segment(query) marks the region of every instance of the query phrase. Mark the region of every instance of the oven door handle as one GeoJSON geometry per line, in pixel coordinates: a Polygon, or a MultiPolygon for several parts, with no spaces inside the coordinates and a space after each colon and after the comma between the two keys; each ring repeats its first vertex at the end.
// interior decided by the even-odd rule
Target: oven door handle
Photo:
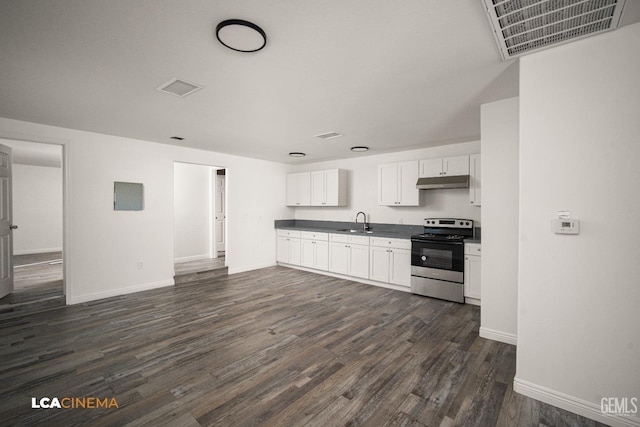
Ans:
{"type": "Polygon", "coordinates": [[[452,245],[464,245],[464,242],[458,241],[441,241],[429,240],[429,241],[417,239],[411,239],[412,242],[414,242],[422,244],[431,244],[452,245]]]}

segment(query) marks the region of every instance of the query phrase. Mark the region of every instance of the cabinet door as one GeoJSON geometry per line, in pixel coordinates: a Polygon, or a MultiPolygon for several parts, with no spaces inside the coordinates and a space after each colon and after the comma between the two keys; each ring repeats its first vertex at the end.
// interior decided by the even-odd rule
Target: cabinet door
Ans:
{"type": "Polygon", "coordinates": [[[300,265],[301,259],[301,239],[291,238],[293,239],[289,239],[289,263],[295,265],[300,265]]]}
{"type": "Polygon", "coordinates": [[[378,170],[378,191],[379,205],[387,205],[392,206],[397,205],[399,201],[398,194],[398,164],[387,164],[385,165],[379,165],[378,170]]]}
{"type": "Polygon", "coordinates": [[[315,260],[315,243],[313,240],[301,239],[301,249],[300,253],[301,253],[300,265],[305,267],[314,268],[315,260]]]}
{"type": "Polygon", "coordinates": [[[329,249],[328,242],[324,241],[315,241],[315,261],[314,268],[321,270],[328,270],[328,259],[329,249]]]}
{"type": "Polygon", "coordinates": [[[409,287],[411,278],[411,251],[408,249],[404,249],[392,248],[390,254],[390,265],[389,282],[393,284],[409,287]]]}
{"type": "Polygon", "coordinates": [[[329,170],[323,171],[325,187],[325,196],[324,205],[331,206],[339,206],[340,202],[339,192],[340,188],[339,175],[339,169],[329,170]]]}
{"type": "Polygon", "coordinates": [[[357,245],[351,244],[349,254],[349,269],[348,274],[352,276],[364,278],[369,278],[369,245],[357,245]]]}
{"type": "Polygon", "coordinates": [[[349,248],[347,244],[338,242],[333,242],[329,244],[329,271],[342,274],[348,274],[349,269],[348,266],[349,252],[349,248]]]}
{"type": "Polygon", "coordinates": [[[277,237],[277,262],[288,263],[289,261],[289,239],[285,237],[277,237]]]}
{"type": "Polygon", "coordinates": [[[476,206],[481,206],[481,158],[480,154],[475,154],[470,156],[470,185],[469,189],[470,199],[470,204],[476,206]]]}
{"type": "Polygon", "coordinates": [[[403,162],[398,164],[399,176],[399,184],[398,189],[400,205],[409,206],[419,206],[419,191],[416,187],[418,176],[418,161],[411,161],[409,162],[403,162]]]}
{"type": "Polygon", "coordinates": [[[389,282],[389,257],[390,255],[389,248],[385,247],[370,246],[370,270],[369,279],[387,283],[389,282]]]}
{"type": "Polygon", "coordinates": [[[421,160],[419,163],[419,177],[437,177],[442,175],[443,169],[442,158],[436,158],[432,159],[421,160]]]}
{"type": "Polygon", "coordinates": [[[467,155],[459,156],[449,157],[443,158],[443,174],[448,176],[469,175],[469,156],[467,155]]]}
{"type": "Polygon", "coordinates": [[[466,255],[465,258],[464,293],[467,298],[481,299],[481,256],[466,255]]]}
{"type": "Polygon", "coordinates": [[[298,173],[299,199],[299,206],[310,206],[311,202],[311,182],[310,178],[311,174],[310,172],[305,172],[301,173],[298,173]]]}
{"type": "Polygon", "coordinates": [[[287,206],[294,206],[299,205],[299,181],[298,174],[287,174],[287,183],[286,202],[287,206]]]}
{"type": "Polygon", "coordinates": [[[315,171],[310,173],[310,181],[311,195],[310,197],[312,206],[322,206],[326,204],[325,171],[315,171]]]}

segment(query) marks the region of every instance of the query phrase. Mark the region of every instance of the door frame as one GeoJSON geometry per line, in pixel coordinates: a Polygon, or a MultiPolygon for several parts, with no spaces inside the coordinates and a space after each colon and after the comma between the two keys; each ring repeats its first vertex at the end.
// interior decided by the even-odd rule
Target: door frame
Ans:
{"type": "MultiPolygon", "coordinates": [[[[215,171],[219,169],[223,169],[228,172],[228,168],[224,166],[215,165],[207,163],[201,163],[174,159],[173,162],[174,167],[173,169],[174,173],[173,180],[174,186],[172,190],[173,192],[174,207],[175,209],[175,163],[199,166],[202,166],[210,168],[208,181],[210,202],[209,205],[209,225],[210,231],[209,236],[209,255],[213,258],[218,258],[218,254],[215,245],[215,209],[214,205],[215,201],[215,171]]],[[[225,254],[226,256],[227,245],[226,220],[225,223],[225,254]]],[[[227,199],[228,196],[225,190],[225,210],[228,208],[227,199]]],[[[175,243],[173,249],[174,252],[172,258],[175,264],[175,243]]],[[[172,232],[175,240],[175,222],[172,232]]],[[[225,181],[225,188],[226,190],[226,179],[225,181]]],[[[225,266],[226,264],[226,257],[225,258],[225,266]]]]}
{"type": "Polygon", "coordinates": [[[73,294],[72,269],[73,260],[69,253],[69,244],[72,234],[72,224],[70,217],[70,170],[71,148],[68,140],[41,136],[18,134],[4,131],[0,129],[0,138],[18,142],[22,141],[26,142],[61,146],[62,153],[62,198],[63,221],[62,225],[63,237],[62,243],[63,263],[63,293],[65,297],[65,304],[68,305],[73,294]]]}

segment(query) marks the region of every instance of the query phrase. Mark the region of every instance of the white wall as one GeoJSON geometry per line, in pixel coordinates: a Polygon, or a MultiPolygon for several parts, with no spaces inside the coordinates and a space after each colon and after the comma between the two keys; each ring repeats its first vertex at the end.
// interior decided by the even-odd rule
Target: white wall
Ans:
{"type": "Polygon", "coordinates": [[[175,163],[174,168],[174,254],[176,262],[183,262],[208,258],[212,256],[211,249],[211,205],[212,201],[211,174],[212,167],[202,165],[182,163],[175,163]]]}
{"type": "MultiPolygon", "coordinates": [[[[640,181],[640,23],[522,58],[520,69],[520,228],[519,303],[516,390],[597,418],[602,397],[640,398],[640,209],[640,181]],[[569,210],[582,222],[580,235],[555,235],[550,230],[550,222],[558,210],[569,210]]],[[[617,425],[640,425],[640,414],[605,421],[617,425]]]]}
{"type": "Polygon", "coordinates": [[[228,263],[230,274],[276,264],[274,219],[290,218],[293,212],[285,206],[285,174],[291,169],[288,165],[199,150],[0,118],[0,137],[46,142],[55,142],[65,145],[66,169],[65,259],[67,302],[74,303],[173,284],[174,243],[173,222],[173,176],[174,161],[224,166],[227,170],[228,263]],[[145,210],[137,211],[113,211],[113,181],[142,182],[145,186],[145,210]],[[144,268],[137,269],[140,261],[144,268]]]}
{"type": "Polygon", "coordinates": [[[62,169],[58,167],[47,167],[17,164],[13,164],[13,221],[19,228],[13,232],[13,253],[17,255],[58,251],[62,251],[62,169]]]}
{"type": "Polygon", "coordinates": [[[519,152],[519,101],[517,97],[482,105],[481,109],[482,181],[482,209],[483,213],[482,236],[482,278],[481,321],[480,336],[516,345],[517,321],[518,252],[519,152]]]}
{"type": "Polygon", "coordinates": [[[406,224],[422,225],[426,217],[450,217],[480,220],[480,208],[469,204],[469,189],[420,190],[420,207],[395,207],[378,205],[377,186],[378,164],[476,153],[480,153],[480,141],[471,142],[393,153],[389,153],[357,157],[341,160],[305,164],[296,166],[296,171],[308,171],[337,168],[348,170],[349,190],[349,204],[345,207],[295,207],[295,219],[310,219],[340,221],[354,221],[356,212],[363,211],[368,215],[368,221],[375,223],[406,224]]]}

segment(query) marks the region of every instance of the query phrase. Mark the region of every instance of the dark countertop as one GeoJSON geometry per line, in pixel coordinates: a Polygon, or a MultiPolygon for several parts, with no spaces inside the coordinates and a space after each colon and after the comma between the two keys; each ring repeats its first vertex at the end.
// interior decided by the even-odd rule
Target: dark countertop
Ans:
{"type": "MultiPolygon", "coordinates": [[[[364,236],[409,239],[411,236],[423,233],[424,229],[422,225],[407,225],[374,223],[370,223],[369,226],[371,232],[367,233],[360,231],[356,232],[340,231],[339,230],[359,229],[363,226],[360,222],[357,226],[354,222],[326,221],[286,219],[288,220],[275,220],[275,229],[286,229],[299,231],[320,232],[364,236]]],[[[481,243],[480,236],[480,228],[475,228],[475,238],[471,239],[465,239],[465,243],[481,243]]]]}
{"type": "Polygon", "coordinates": [[[408,239],[413,235],[423,233],[423,225],[404,225],[369,223],[370,231],[366,233],[362,231],[354,232],[340,230],[358,229],[362,228],[362,224],[356,224],[352,222],[324,221],[302,220],[275,220],[275,229],[286,229],[300,231],[322,232],[338,234],[342,234],[362,236],[395,238],[408,239]]]}

